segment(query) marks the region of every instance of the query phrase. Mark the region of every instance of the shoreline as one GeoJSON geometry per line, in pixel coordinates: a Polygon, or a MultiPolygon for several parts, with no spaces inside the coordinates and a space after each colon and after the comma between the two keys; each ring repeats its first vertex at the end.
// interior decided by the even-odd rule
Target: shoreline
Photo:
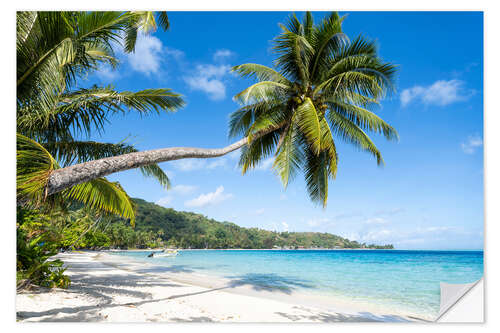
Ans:
{"type": "MultiPolygon", "coordinates": [[[[369,250],[395,251],[399,251],[396,249],[385,249],[363,248],[341,248],[337,249],[321,248],[313,248],[291,249],[276,249],[272,248],[260,249],[231,248],[218,249],[216,248],[194,249],[172,248],[180,251],[338,251],[365,250],[369,250]]],[[[95,252],[114,252],[129,251],[133,252],[152,251],[159,251],[165,248],[155,248],[153,249],[117,249],[99,250],[95,250],[95,252]]],[[[400,251],[411,251],[413,250],[398,250],[400,251]]],[[[83,251],[94,251],[92,250],[80,250],[83,251]]],[[[422,251],[428,251],[427,249],[422,251]]]]}
{"type": "MultiPolygon", "coordinates": [[[[381,314],[390,314],[419,321],[433,321],[434,315],[415,312],[406,309],[396,308],[395,306],[373,300],[367,300],[353,299],[347,295],[325,293],[324,290],[308,290],[297,288],[294,285],[300,286],[300,281],[293,281],[284,280],[283,286],[286,291],[278,292],[273,288],[271,292],[269,287],[256,281],[252,281],[245,279],[236,281],[226,276],[222,276],[213,272],[202,271],[204,272],[195,271],[187,272],[183,269],[179,269],[177,265],[173,265],[173,269],[163,266],[163,263],[155,264],[148,260],[142,260],[112,253],[121,251],[106,252],[102,251],[100,256],[110,254],[113,261],[126,262],[135,265],[146,265],[153,270],[165,270],[169,272],[169,278],[175,281],[208,288],[215,286],[222,287],[230,285],[230,288],[226,288],[226,292],[263,298],[282,301],[288,303],[321,308],[321,309],[352,313],[363,312],[381,314]]],[[[147,254],[150,250],[128,250],[131,252],[141,252],[147,254]]],[[[210,251],[215,250],[226,251],[222,249],[209,249],[210,251]]],[[[205,249],[195,249],[194,251],[199,251],[205,249]]],[[[264,249],[253,249],[256,251],[260,251],[264,249]]],[[[184,251],[191,251],[193,250],[181,250],[184,251]]],[[[228,249],[229,252],[234,249],[228,249]]]]}
{"type": "Polygon", "coordinates": [[[269,322],[350,322],[374,321],[397,322],[419,322],[427,320],[383,310],[376,306],[362,306],[336,298],[309,296],[294,292],[273,291],[256,288],[244,283],[191,272],[178,267],[161,267],[120,257],[111,253],[115,251],[84,251],[58,254],[68,268],[67,273],[73,281],[69,290],[56,290],[19,293],[16,297],[16,310],[19,321],[61,321],[134,322],[269,322]]]}
{"type": "MultiPolygon", "coordinates": [[[[415,252],[484,252],[483,249],[417,249],[385,249],[363,248],[342,248],[338,249],[316,248],[292,249],[247,249],[243,248],[205,249],[192,249],[174,248],[170,248],[182,251],[354,251],[358,250],[369,251],[392,251],[396,252],[400,251],[415,252]]],[[[160,251],[165,248],[141,249],[137,248],[135,249],[111,249],[95,250],[83,249],[74,251],[87,252],[133,252],[156,251],[160,251]]]]}

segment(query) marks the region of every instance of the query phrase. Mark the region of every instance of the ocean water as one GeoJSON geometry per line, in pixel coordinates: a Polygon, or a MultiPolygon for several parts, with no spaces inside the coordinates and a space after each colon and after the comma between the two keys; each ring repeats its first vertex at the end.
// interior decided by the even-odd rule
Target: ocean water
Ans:
{"type": "Polygon", "coordinates": [[[171,267],[174,272],[192,272],[231,279],[237,285],[250,285],[255,289],[274,290],[292,294],[297,292],[335,296],[353,301],[374,303],[406,314],[428,318],[433,318],[439,313],[440,293],[440,282],[455,283],[471,283],[483,277],[483,251],[422,251],[388,250],[183,250],[177,257],[157,258],[146,258],[151,251],[121,251],[112,253],[157,265],[171,267]]]}

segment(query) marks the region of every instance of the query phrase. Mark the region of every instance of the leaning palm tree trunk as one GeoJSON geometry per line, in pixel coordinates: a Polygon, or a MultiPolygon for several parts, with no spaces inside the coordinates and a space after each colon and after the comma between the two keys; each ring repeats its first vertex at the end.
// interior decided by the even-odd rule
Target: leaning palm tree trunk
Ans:
{"type": "MultiPolygon", "coordinates": [[[[78,164],[55,170],[49,176],[46,189],[46,195],[51,195],[78,184],[89,181],[93,179],[118,172],[141,167],[156,163],[176,160],[188,158],[213,158],[223,156],[244,146],[248,143],[248,138],[246,137],[236,142],[223,148],[211,149],[201,148],[179,147],[165,148],[132,153],[109,157],[78,164]]],[[[275,130],[279,127],[262,131],[252,136],[252,139],[258,138],[275,130]]]]}

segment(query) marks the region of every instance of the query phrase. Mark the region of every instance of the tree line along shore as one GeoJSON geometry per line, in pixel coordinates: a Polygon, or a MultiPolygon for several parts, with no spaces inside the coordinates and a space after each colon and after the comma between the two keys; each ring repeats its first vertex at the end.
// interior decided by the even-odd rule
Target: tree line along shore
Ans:
{"type": "Polygon", "coordinates": [[[19,218],[26,221],[23,227],[29,233],[47,233],[51,235],[51,240],[56,243],[58,248],[65,249],[139,249],[173,247],[188,249],[302,249],[393,249],[393,244],[381,245],[360,243],[333,234],[314,232],[285,232],[272,231],[256,228],[244,228],[230,222],[220,222],[200,214],[185,212],[163,207],[141,199],[133,199],[136,210],[136,219],[134,228],[122,218],[114,217],[100,217],[81,207],[75,207],[67,214],[58,216],[44,215],[34,211],[24,210],[19,218]]]}

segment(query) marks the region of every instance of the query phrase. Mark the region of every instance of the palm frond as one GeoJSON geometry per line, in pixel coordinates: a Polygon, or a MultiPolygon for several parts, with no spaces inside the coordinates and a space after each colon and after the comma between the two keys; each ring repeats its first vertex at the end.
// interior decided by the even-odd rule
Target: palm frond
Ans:
{"type": "Polygon", "coordinates": [[[332,112],[336,112],[342,115],[358,126],[363,129],[372,131],[377,133],[381,133],[389,140],[398,140],[399,138],[397,131],[374,113],[357,105],[351,104],[336,100],[328,100],[327,104],[332,112]]]}
{"type": "Polygon", "coordinates": [[[23,43],[25,43],[33,28],[36,22],[37,18],[37,12],[33,11],[18,11],[16,17],[17,21],[16,26],[16,44],[17,48],[22,47],[23,43]]]}
{"type": "Polygon", "coordinates": [[[284,75],[305,84],[309,83],[309,74],[308,69],[314,50],[305,37],[299,34],[290,31],[285,26],[281,26],[283,31],[279,36],[275,38],[274,43],[273,50],[279,55],[275,62],[276,65],[284,75]]]}
{"type": "Polygon", "coordinates": [[[144,166],[140,168],[141,173],[146,177],[150,177],[154,178],[163,186],[167,189],[171,189],[171,184],[170,180],[165,172],[161,168],[158,164],[149,164],[151,165],[144,166]]]}
{"type": "Polygon", "coordinates": [[[295,125],[290,125],[282,131],[276,152],[273,167],[279,176],[284,187],[286,188],[288,184],[295,176],[301,165],[303,157],[302,153],[297,142],[298,140],[298,131],[295,125]]]}
{"type": "Polygon", "coordinates": [[[321,133],[321,151],[327,153],[329,166],[328,169],[329,173],[332,178],[336,177],[338,161],[338,156],[335,143],[333,138],[333,134],[331,129],[328,123],[324,117],[320,119],[321,133]]]}
{"type": "Polygon", "coordinates": [[[16,147],[16,158],[17,162],[16,169],[16,179],[17,195],[18,201],[31,201],[34,206],[41,204],[45,198],[44,190],[48,181],[51,172],[58,167],[57,163],[47,150],[43,146],[31,139],[18,133],[16,136],[17,140],[16,147]]]}
{"type": "Polygon", "coordinates": [[[286,111],[288,110],[282,108],[278,107],[273,108],[262,114],[258,116],[248,130],[246,134],[250,143],[254,138],[254,136],[257,136],[264,131],[275,129],[280,129],[286,124],[287,120],[290,116],[286,111]]]}
{"type": "Polygon", "coordinates": [[[357,70],[353,70],[340,73],[318,85],[314,90],[314,96],[320,94],[326,97],[347,95],[352,94],[358,94],[378,98],[385,92],[384,87],[380,85],[380,82],[376,76],[357,70]]]}
{"type": "MultiPolygon", "coordinates": [[[[347,56],[339,60],[334,64],[332,64],[330,70],[326,75],[329,79],[323,82],[321,89],[330,81],[333,82],[340,79],[355,79],[354,83],[365,85],[369,87],[372,86],[371,90],[366,89],[362,94],[371,94],[372,97],[378,98],[379,94],[393,89],[393,78],[396,71],[395,65],[383,63],[377,59],[364,55],[347,56]]],[[[344,86],[347,86],[351,83],[343,83],[344,86]]],[[[356,88],[360,91],[359,87],[354,87],[350,89],[356,88]]],[[[320,90],[319,86],[316,90],[320,90]]]]}
{"type": "Polygon", "coordinates": [[[312,43],[312,39],[314,23],[314,19],[313,16],[310,11],[307,11],[304,16],[303,23],[304,31],[304,35],[310,44],[312,43]]]}
{"type": "Polygon", "coordinates": [[[334,112],[328,112],[327,115],[328,119],[330,122],[332,131],[342,139],[347,142],[352,144],[364,151],[368,152],[373,155],[376,159],[378,165],[383,165],[384,163],[381,153],[365,132],[353,122],[344,116],[338,113],[334,112]]]}
{"type": "Polygon", "coordinates": [[[328,71],[328,59],[335,56],[341,50],[345,47],[349,41],[348,37],[342,32],[342,23],[345,17],[340,18],[337,12],[333,12],[326,18],[313,30],[311,39],[314,46],[315,51],[313,60],[311,62],[310,74],[314,81],[319,81],[324,72],[328,71]]]}
{"type": "MultiPolygon", "coordinates": [[[[265,114],[273,115],[275,113],[280,110],[282,111],[286,110],[286,106],[279,102],[275,103],[271,101],[262,101],[257,103],[246,105],[237,110],[230,114],[229,131],[229,137],[235,137],[241,135],[245,136],[252,131],[250,130],[255,121],[265,114]]],[[[264,129],[258,126],[260,129],[264,129]]]]}
{"type": "Polygon", "coordinates": [[[80,202],[84,204],[91,209],[100,212],[117,215],[130,220],[130,225],[135,226],[135,212],[133,204],[131,200],[118,182],[111,182],[104,178],[97,178],[93,180],[76,185],[65,191],[60,194],[68,200],[72,200],[80,202]]]}
{"type": "Polygon", "coordinates": [[[128,18],[128,24],[124,30],[125,51],[131,53],[129,52],[134,52],[138,34],[139,30],[140,31],[145,34],[156,31],[159,25],[164,31],[168,30],[170,25],[167,13],[165,12],[138,11],[132,11],[128,18]]]}
{"type": "MultiPolygon", "coordinates": [[[[54,170],[59,168],[58,163],[44,147],[35,141],[23,135],[17,134],[17,162],[16,173],[17,195],[18,201],[26,203],[36,208],[46,200],[45,189],[50,175],[54,170]]],[[[134,210],[130,199],[118,183],[112,183],[103,178],[99,178],[92,181],[76,185],[67,190],[55,195],[50,198],[53,202],[60,201],[61,199],[78,201],[97,212],[101,212],[113,214],[130,219],[133,225],[135,219],[134,210]]]]}
{"type": "Polygon", "coordinates": [[[232,71],[240,75],[241,77],[246,78],[256,79],[260,81],[271,81],[283,84],[289,86],[293,84],[281,74],[273,69],[263,65],[248,63],[232,67],[232,71]]]}
{"type": "Polygon", "coordinates": [[[17,124],[19,132],[38,137],[45,135],[50,135],[54,141],[59,137],[69,135],[69,128],[78,133],[89,134],[91,130],[103,131],[109,115],[115,113],[125,113],[131,110],[137,110],[140,114],[159,113],[163,110],[173,112],[184,105],[182,97],[168,89],[148,89],[136,92],[117,92],[111,87],[94,87],[87,89],[82,89],[64,94],[58,97],[57,106],[48,110],[29,110],[24,113],[22,107],[18,113],[17,124]]]}
{"type": "Polygon", "coordinates": [[[322,152],[318,154],[309,149],[306,149],[306,156],[304,166],[304,172],[306,185],[310,199],[314,202],[321,204],[325,208],[327,204],[328,196],[328,183],[331,173],[329,170],[329,158],[327,152],[322,152]]]}
{"type": "Polygon", "coordinates": [[[234,96],[234,100],[238,102],[243,105],[264,101],[273,101],[281,99],[284,94],[286,93],[288,86],[284,84],[271,81],[261,81],[261,82],[254,84],[241,92],[234,96]]]}
{"type": "Polygon", "coordinates": [[[351,56],[356,56],[363,55],[377,58],[377,49],[375,41],[370,41],[366,39],[360,35],[351,42],[344,46],[335,54],[338,58],[334,60],[342,59],[351,56]]]}
{"type": "Polygon", "coordinates": [[[316,109],[312,100],[308,97],[304,102],[297,107],[296,116],[296,121],[297,125],[307,139],[312,148],[312,150],[318,153],[321,149],[321,128],[319,118],[316,109]]]}
{"type": "Polygon", "coordinates": [[[242,169],[242,174],[244,174],[250,169],[252,169],[259,165],[262,160],[270,156],[274,150],[279,137],[278,131],[274,131],[255,139],[241,149],[239,165],[242,169]]]}
{"type": "Polygon", "coordinates": [[[170,25],[170,24],[167,13],[168,12],[162,11],[156,13],[156,20],[158,25],[165,31],[169,29],[170,25]]]}

